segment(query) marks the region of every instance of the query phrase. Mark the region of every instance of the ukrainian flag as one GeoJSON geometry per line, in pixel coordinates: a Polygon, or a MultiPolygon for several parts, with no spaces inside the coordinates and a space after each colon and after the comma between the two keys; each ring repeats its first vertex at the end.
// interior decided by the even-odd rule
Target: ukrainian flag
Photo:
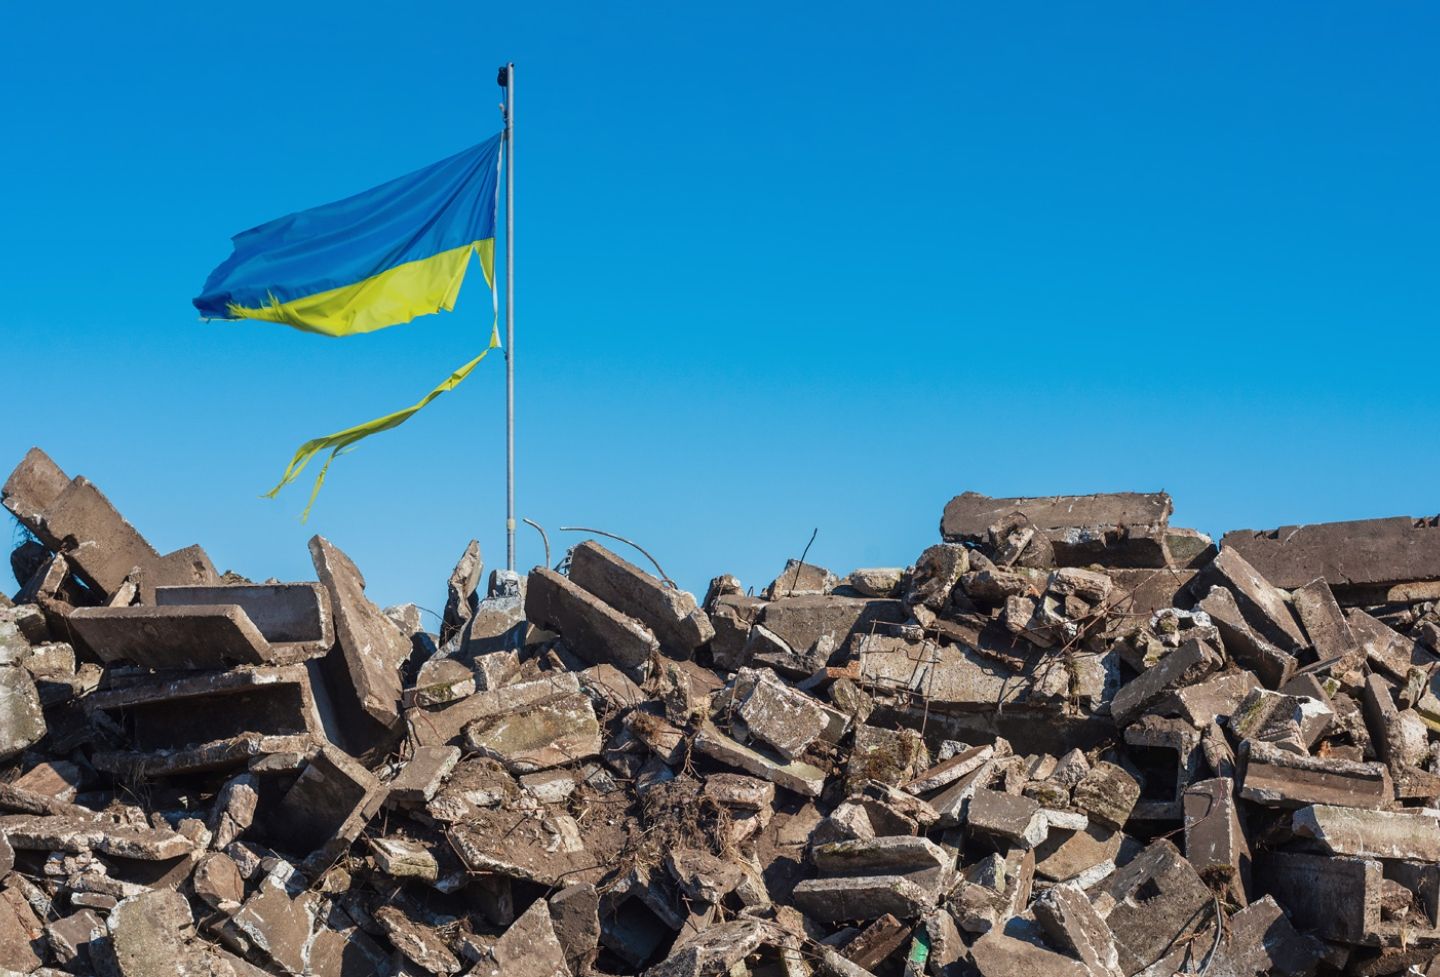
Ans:
{"type": "MultiPolygon", "coordinates": [[[[270,321],[333,337],[356,335],[411,321],[415,317],[453,308],[472,255],[477,255],[494,303],[494,262],[501,135],[459,154],[346,199],[282,217],[234,236],[232,255],[211,273],[194,305],[206,319],[270,321]]],[[[316,452],[331,449],[310,497],[312,505],[332,459],[369,435],[398,426],[436,397],[458,385],[499,341],[494,326],[489,348],[457,370],[413,406],[304,444],[269,497],[294,480],[316,452]]]]}
{"type": "Polygon", "coordinates": [[[449,158],[346,199],[279,218],[233,237],[234,253],[211,273],[194,305],[206,319],[261,319],[332,336],[349,336],[407,322],[420,315],[452,309],[472,253],[478,253],[487,283],[493,280],[500,135],[449,158]]]}

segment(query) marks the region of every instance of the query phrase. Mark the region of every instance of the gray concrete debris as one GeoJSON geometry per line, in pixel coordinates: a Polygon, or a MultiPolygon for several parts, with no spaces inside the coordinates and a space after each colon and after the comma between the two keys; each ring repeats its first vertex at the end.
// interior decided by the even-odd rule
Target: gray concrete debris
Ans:
{"type": "Polygon", "coordinates": [[[464,629],[477,610],[480,600],[477,590],[484,568],[478,541],[472,539],[468,543],[447,581],[447,593],[439,638],[442,646],[464,629]]]}
{"type": "Polygon", "coordinates": [[[416,604],[382,613],[365,595],[361,571],[324,539],[311,543],[319,582],[255,583],[206,576],[194,550],[174,578],[94,489],[33,455],[11,479],[5,503],[37,527],[70,526],[87,550],[40,532],[12,555],[19,588],[0,610],[0,737],[0,969],[41,974],[367,977],[372,974],[765,976],[1072,973],[1101,977],[1425,970],[1440,953],[1440,578],[1422,572],[1434,526],[1402,520],[1350,545],[1368,569],[1335,566],[1333,533],[1318,563],[1281,539],[1278,563],[1171,526],[1164,495],[995,500],[963,495],[946,516],[955,537],[918,553],[912,569],[860,569],[842,578],[795,562],[757,598],[730,576],[715,579],[703,604],[594,543],[580,543],[562,574],[493,572],[482,597],[478,546],[469,546],[446,587],[449,611],[431,635],[416,604]]]}
{"type": "Polygon", "coordinates": [[[273,663],[275,656],[268,642],[251,621],[243,608],[233,605],[76,608],[67,619],[85,645],[105,662],[126,661],[153,669],[223,669],[232,665],[259,665],[273,663]]]}
{"type": "Polygon", "coordinates": [[[1437,518],[1422,518],[1398,517],[1281,527],[1273,530],[1234,530],[1223,535],[1222,546],[1234,549],[1280,588],[1298,588],[1317,577],[1324,577],[1335,586],[1367,592],[1402,584],[1440,580],[1440,541],[1436,541],[1437,518]]]}
{"type": "Polygon", "coordinates": [[[233,583],[220,586],[163,586],[155,588],[155,603],[159,606],[236,605],[241,609],[282,662],[298,661],[324,654],[334,646],[335,632],[328,594],[320,584],[312,582],[255,584],[233,583]]]}
{"type": "Polygon", "coordinates": [[[701,611],[690,593],[666,586],[663,582],[592,541],[586,541],[573,548],[570,554],[570,578],[572,582],[593,594],[611,607],[647,626],[655,636],[665,653],[680,658],[691,658],[695,651],[714,637],[715,630],[708,616],[701,611]]]}
{"type": "Polygon", "coordinates": [[[567,578],[540,566],[530,572],[524,611],[531,622],[561,635],[571,650],[591,664],[612,664],[635,676],[644,676],[660,649],[658,640],[646,626],[611,607],[567,578]]]}
{"type": "Polygon", "coordinates": [[[1081,889],[1070,885],[1055,885],[1046,890],[1034,902],[1033,911],[1037,921],[1058,950],[1076,958],[1088,968],[1093,977],[1123,977],[1114,937],[1109,926],[1081,889]]]}
{"type": "Polygon", "coordinates": [[[769,601],[798,596],[815,596],[829,594],[839,584],[836,576],[827,569],[790,558],[781,572],[763,591],[764,598],[769,601]]]}
{"type": "Polygon", "coordinates": [[[364,594],[364,578],[353,562],[332,543],[317,534],[308,544],[318,577],[327,592],[334,619],[337,646],[323,665],[329,691],[348,726],[347,745],[361,752],[389,744],[391,734],[399,729],[401,717],[401,665],[409,655],[411,646],[397,626],[364,594]]]}
{"type": "Polygon", "coordinates": [[[470,972],[474,977],[570,977],[571,971],[565,956],[565,949],[558,939],[547,904],[544,900],[536,900],[505,932],[503,936],[490,948],[487,957],[480,960],[470,972]]]}
{"type": "Polygon", "coordinates": [[[162,556],[126,521],[103,494],[83,477],[69,478],[41,449],[32,448],[0,489],[0,501],[48,550],[64,553],[78,576],[108,600],[119,592],[133,572],[138,570],[141,596],[148,601],[157,586],[214,583],[218,576],[205,552],[195,545],[162,556]]]}
{"type": "Polygon", "coordinates": [[[0,664],[0,761],[9,759],[41,741],[47,733],[47,727],[38,690],[30,671],[20,665],[0,664]]]}

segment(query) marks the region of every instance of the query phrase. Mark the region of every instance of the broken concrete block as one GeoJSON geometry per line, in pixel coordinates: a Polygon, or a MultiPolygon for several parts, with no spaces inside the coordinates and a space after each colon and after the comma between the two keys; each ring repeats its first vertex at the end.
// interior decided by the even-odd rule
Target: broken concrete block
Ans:
{"type": "Polygon", "coordinates": [[[1073,790],[1073,803],[1076,808],[1089,816],[1095,822],[1117,829],[1123,827],[1141,794],[1140,784],[1127,771],[1115,764],[1103,761],[1095,764],[1073,790]]]}
{"type": "Polygon", "coordinates": [[[1380,809],[1393,803],[1393,786],[1385,765],[1302,755],[1259,741],[1244,741],[1242,751],[1246,759],[1240,797],[1265,806],[1298,807],[1314,804],[1380,809]]]}
{"type": "Polygon", "coordinates": [[[961,545],[952,543],[942,543],[927,548],[917,559],[911,574],[910,585],[905,595],[905,602],[910,605],[923,605],[938,612],[949,603],[951,592],[959,582],[961,576],[970,570],[967,548],[961,545]]]}
{"type": "Polygon", "coordinates": [[[863,568],[854,570],[845,580],[845,584],[861,596],[877,598],[892,598],[898,596],[906,571],[902,568],[863,568]]]}
{"type": "Polygon", "coordinates": [[[570,554],[570,580],[613,608],[647,626],[668,655],[681,658],[691,658],[695,651],[713,638],[716,631],[708,618],[698,607],[692,594],[671,587],[592,541],[586,541],[573,548],[570,554]]]}
{"type": "Polygon", "coordinates": [[[1191,864],[1202,876],[1244,902],[1250,879],[1251,852],[1237,812],[1234,780],[1222,777],[1194,783],[1185,789],[1183,798],[1185,855],[1191,864]]]}
{"type": "Polygon", "coordinates": [[[0,891],[0,971],[31,973],[43,963],[46,946],[45,927],[18,887],[6,884],[0,891]]]}
{"type": "Polygon", "coordinates": [[[115,964],[123,977],[163,977],[176,974],[183,975],[211,972],[194,968],[199,962],[187,944],[193,933],[193,917],[189,906],[183,896],[171,891],[150,891],[121,900],[110,913],[109,922],[115,964]]]}
{"type": "Polygon", "coordinates": [[[648,628],[611,607],[567,578],[543,567],[536,567],[528,576],[525,603],[526,616],[533,623],[561,634],[575,653],[592,664],[612,664],[633,675],[641,675],[648,670],[651,660],[659,651],[659,642],[648,628]]]}
{"type": "Polygon", "coordinates": [[[189,854],[197,847],[191,839],[173,831],[113,823],[105,820],[64,816],[0,815],[0,830],[14,849],[82,853],[94,852],[125,858],[146,861],[168,860],[189,854]]]}
{"type": "Polygon", "coordinates": [[[1028,849],[1036,847],[1044,841],[1049,829],[1049,822],[1039,804],[1030,798],[981,788],[975,792],[970,801],[966,822],[972,831],[1028,849]]]}
{"type": "Polygon", "coordinates": [[[1281,527],[1272,531],[1236,530],[1224,534],[1222,546],[1235,549],[1277,586],[1293,590],[1318,577],[1324,577],[1335,586],[1350,589],[1374,589],[1402,583],[1440,580],[1440,540],[1436,540],[1437,520],[1399,517],[1281,527]]]}
{"type": "Polygon", "coordinates": [[[238,912],[229,919],[225,927],[233,934],[232,939],[247,950],[251,950],[287,975],[300,976],[311,972],[311,956],[315,946],[313,937],[321,908],[319,894],[307,891],[293,896],[280,880],[267,875],[238,912]]]}
{"type": "Polygon", "coordinates": [[[1226,652],[1237,662],[1254,672],[1267,687],[1278,688],[1289,680],[1296,667],[1295,656],[1271,643],[1246,620],[1232,592],[1224,587],[1217,585],[1202,593],[1195,609],[1207,614],[1219,632],[1226,652]]]}
{"type": "Polygon", "coordinates": [[[819,846],[811,850],[811,860],[820,872],[832,875],[891,875],[904,876],[928,888],[941,890],[949,879],[955,856],[925,837],[893,836],[866,840],[841,842],[819,846]]]}
{"type": "Polygon", "coordinates": [[[1174,820],[1181,816],[1181,797],[1186,786],[1196,778],[1201,758],[1201,734],[1193,727],[1182,720],[1147,714],[1125,729],[1124,736],[1128,756],[1140,776],[1141,796],[1129,817],[1142,820],[1174,820]]]}
{"type": "Polygon", "coordinates": [[[1322,576],[1293,591],[1292,603],[1319,660],[1341,663],[1357,661],[1362,655],[1362,651],[1326,580],[1322,576]]]}
{"type": "Polygon", "coordinates": [[[1308,752],[1328,729],[1334,717],[1333,709],[1323,701],[1306,697],[1288,695],[1257,688],[1252,691],[1231,716],[1228,725],[1236,739],[1251,739],[1279,745],[1290,743],[1296,752],[1308,752]]]}
{"type": "Polygon", "coordinates": [[[805,661],[787,670],[808,676],[828,661],[813,661],[808,657],[824,639],[832,640],[834,648],[843,648],[851,634],[861,634],[886,623],[902,624],[910,615],[902,602],[893,600],[864,599],[831,595],[811,595],[778,599],[764,606],[758,622],[782,641],[794,654],[805,661]]]}
{"type": "Polygon", "coordinates": [[[1256,885],[1285,907],[1295,925],[1326,939],[1359,944],[1378,930],[1381,916],[1380,893],[1383,870],[1379,861],[1365,859],[1273,851],[1258,859],[1255,871],[1256,885]]]}
{"type": "Polygon", "coordinates": [[[598,949],[600,933],[599,912],[599,895],[594,886],[586,884],[570,885],[549,897],[549,909],[553,930],[571,970],[575,973],[584,973],[594,959],[598,949]]]}
{"type": "Polygon", "coordinates": [[[388,800],[395,804],[420,805],[432,799],[445,779],[455,767],[461,756],[461,750],[454,746],[418,746],[389,784],[388,800]]]}
{"type": "Polygon", "coordinates": [[[1081,962],[1033,943],[1012,937],[997,929],[992,929],[973,943],[970,949],[972,966],[981,977],[1032,977],[1043,974],[1047,977],[1094,977],[1094,973],[1081,962]]]}
{"type": "Polygon", "coordinates": [[[913,927],[897,919],[893,915],[886,914],[873,921],[843,947],[842,956],[866,973],[880,968],[888,958],[897,952],[911,934],[913,927]]]}
{"type": "Polygon", "coordinates": [[[826,730],[828,718],[824,708],[811,697],[788,686],[771,671],[743,669],[737,676],[735,698],[739,703],[736,713],[744,722],[749,733],[767,744],[786,759],[795,759],[804,754],[807,747],[826,730]],[[742,697],[741,687],[749,690],[742,697]]]}
{"type": "Polygon", "coordinates": [[[522,711],[474,720],[464,728],[464,737],[467,747],[478,754],[499,760],[513,773],[529,773],[579,761],[599,754],[603,743],[603,735],[590,698],[581,692],[542,700],[528,705],[522,711]]]}
{"type": "Polygon", "coordinates": [[[223,850],[243,835],[253,823],[259,799],[257,777],[247,773],[230,779],[217,794],[208,827],[212,835],[211,846],[216,850],[223,850]]]}
{"type": "Polygon", "coordinates": [[[473,694],[438,710],[410,710],[409,717],[411,735],[419,745],[432,746],[447,744],[459,737],[466,726],[478,720],[519,711],[542,700],[582,692],[579,674],[567,671],[546,673],[543,677],[473,694]]]}
{"type": "Polygon", "coordinates": [[[155,588],[155,603],[159,606],[238,605],[283,662],[294,662],[325,654],[335,643],[335,631],[327,592],[320,584],[308,582],[268,584],[229,584],[218,586],[163,586],[155,588]]]}
{"type": "Polygon", "coordinates": [[[414,965],[431,974],[446,975],[459,973],[463,968],[460,961],[445,943],[435,929],[418,922],[401,910],[393,906],[382,906],[373,913],[373,917],[383,930],[391,943],[414,965]]]}
{"type": "Polygon", "coordinates": [[[347,726],[348,745],[361,752],[387,744],[392,734],[399,729],[402,688],[400,667],[410,654],[410,642],[381,610],[364,595],[364,579],[356,565],[336,546],[317,534],[308,543],[317,576],[327,593],[333,615],[337,647],[321,664],[331,692],[347,726]]]}
{"type": "Polygon", "coordinates": [[[548,813],[540,816],[498,808],[473,808],[450,829],[449,840],[456,854],[471,872],[498,875],[548,886],[588,881],[587,871],[596,879],[605,873],[605,866],[597,866],[594,855],[587,853],[575,820],[567,815],[548,813]]]}
{"type": "MultiPolygon", "coordinates": [[[[1237,708],[1253,690],[1261,687],[1259,681],[1253,673],[1248,671],[1225,671],[1195,684],[1178,689],[1173,694],[1173,711],[1197,729],[1203,729],[1218,720],[1228,720],[1237,708]]],[[[1162,710],[1168,713],[1171,709],[1168,703],[1162,710]]]]}
{"type": "Polygon", "coordinates": [[[1244,618],[1263,638],[1282,650],[1292,654],[1308,647],[1308,642],[1282,592],[1273,585],[1236,550],[1223,548],[1208,566],[1201,570],[1192,587],[1222,586],[1231,592],[1244,618]]]}
{"type": "Polygon", "coordinates": [[[1323,955],[1325,947],[1321,941],[1297,932],[1273,897],[1265,896],[1230,917],[1225,941],[1211,965],[1211,972],[1220,977],[1234,977],[1251,974],[1307,974],[1312,972],[1323,955]]]}
{"type": "Polygon", "coordinates": [[[301,665],[186,674],[180,678],[161,676],[89,695],[84,701],[87,712],[126,732],[130,749],[95,752],[91,761],[98,769],[139,776],[153,776],[222,769],[238,766],[257,756],[287,752],[306,753],[325,739],[322,721],[314,699],[306,669],[301,665]]]}
{"type": "Polygon", "coordinates": [[[29,671],[21,665],[0,665],[0,760],[8,759],[41,741],[46,736],[47,728],[38,689],[29,671]]]}
{"type": "Polygon", "coordinates": [[[447,598],[442,617],[440,644],[444,645],[464,629],[478,608],[479,598],[476,592],[484,567],[478,541],[472,539],[468,543],[447,581],[447,598]]]}
{"type": "Polygon", "coordinates": [[[808,915],[823,922],[872,919],[887,913],[907,918],[917,916],[934,905],[934,895],[903,876],[885,875],[806,879],[795,886],[792,895],[793,903],[808,915]]]}
{"type": "Polygon", "coordinates": [[[327,866],[352,845],[384,802],[386,790],[368,770],[334,747],[325,746],[312,755],[299,777],[278,803],[276,813],[284,827],[284,837],[297,854],[309,854],[315,865],[327,866]]]}
{"type": "Polygon", "coordinates": [[[829,570],[790,558],[781,572],[763,591],[764,598],[769,601],[798,596],[815,596],[828,594],[838,585],[838,580],[829,570]]]}
{"type": "Polygon", "coordinates": [[[246,896],[244,880],[234,860],[222,852],[212,852],[203,855],[197,862],[190,882],[195,894],[210,907],[228,914],[238,911],[246,896]]]}
{"type": "Polygon", "coordinates": [[[850,757],[846,770],[846,782],[852,790],[871,780],[889,784],[903,784],[911,781],[930,766],[929,752],[917,731],[909,729],[890,729],[862,724],[855,727],[850,757]]]}
{"type": "Polygon", "coordinates": [[[236,665],[264,665],[275,659],[271,647],[240,606],[231,605],[171,606],[98,607],[78,608],[67,619],[84,643],[105,662],[129,661],[141,666],[158,669],[221,669],[236,665]]]}
{"type": "Polygon", "coordinates": [[[1035,918],[1053,945],[1082,962],[1094,977],[1123,977],[1113,934],[1105,920],[1079,888],[1069,885],[1056,885],[1048,889],[1035,900],[1033,907],[1035,918]]]}
{"type": "Polygon", "coordinates": [[[696,751],[726,765],[734,767],[807,797],[818,797],[825,785],[825,773],[818,768],[800,761],[780,762],[738,743],[706,721],[694,737],[693,744],[696,751]]]}
{"type": "Polygon", "coordinates": [[[97,969],[96,962],[92,957],[92,947],[101,941],[109,941],[109,931],[104,919],[92,910],[82,909],[77,912],[52,922],[46,928],[49,945],[58,963],[73,973],[93,972],[97,969]]]}
{"type": "Polygon", "coordinates": [[[565,957],[564,948],[558,940],[546,902],[540,898],[534,902],[509,928],[490,950],[488,958],[481,961],[469,972],[476,977],[570,977],[571,971],[565,957]]]}
{"type": "Polygon", "coordinates": [[[1154,842],[1102,884],[1093,899],[1114,935],[1121,969],[1130,974],[1150,965],[1167,953],[1175,943],[1199,927],[1212,902],[1210,891],[1190,864],[1169,841],[1162,839],[1154,842]]]}
{"type": "Polygon", "coordinates": [[[63,551],[78,575],[107,599],[114,596],[138,567],[142,600],[151,602],[154,588],[161,585],[208,584],[216,581],[216,572],[203,550],[194,546],[161,556],[120,514],[101,492],[83,477],[69,478],[39,449],[33,447],[0,490],[0,502],[53,553],[63,551]]]}
{"type": "Polygon", "coordinates": [[[1432,862],[1440,861],[1440,812],[1425,810],[1410,810],[1391,812],[1316,804],[1295,811],[1291,818],[1292,829],[1298,836],[1312,840],[1320,849],[1333,854],[1375,858],[1410,859],[1432,862]]]}
{"type": "Polygon", "coordinates": [[[1223,665],[1223,656],[1204,642],[1197,639],[1190,639],[1154,666],[1121,687],[1111,701],[1111,712],[1118,724],[1123,725],[1133,721],[1147,708],[1175,689],[1198,682],[1223,665]]]}
{"type": "Polygon", "coordinates": [[[1044,537],[1052,547],[1056,566],[1085,566],[1095,563],[1111,566],[1136,567],[1164,567],[1171,564],[1164,540],[1172,505],[1167,494],[1120,493],[1105,495],[994,499],[968,491],[947,503],[941,523],[942,538],[949,542],[984,543],[990,540],[993,530],[1005,525],[1024,525],[1044,537]]]}

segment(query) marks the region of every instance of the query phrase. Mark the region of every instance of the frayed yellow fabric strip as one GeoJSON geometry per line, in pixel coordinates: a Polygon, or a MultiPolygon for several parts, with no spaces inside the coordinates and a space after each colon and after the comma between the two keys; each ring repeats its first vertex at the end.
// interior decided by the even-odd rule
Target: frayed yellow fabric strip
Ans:
{"type": "Polygon", "coordinates": [[[333,434],[305,442],[294,455],[280,482],[263,497],[274,499],[279,491],[297,479],[311,459],[317,454],[329,448],[330,452],[317,477],[308,501],[301,517],[302,522],[306,521],[326,477],[331,462],[366,437],[397,427],[422,409],[437,397],[459,385],[491,350],[500,347],[498,329],[493,327],[490,345],[479,355],[455,371],[417,403],[407,408],[333,434]]]}
{"type": "MultiPolygon", "coordinates": [[[[330,454],[318,474],[301,518],[305,523],[325,480],[331,462],[364,438],[399,426],[442,394],[457,387],[492,350],[500,347],[497,311],[488,347],[479,355],[455,371],[417,403],[409,407],[327,436],[308,440],[298,449],[277,485],[262,497],[273,499],[286,486],[294,482],[315,455],[329,448],[330,454]]],[[[472,245],[479,257],[486,282],[491,287],[492,303],[494,299],[494,240],[488,239],[472,245]]],[[[458,291],[458,279],[453,286],[458,291]]],[[[449,301],[453,305],[453,293],[449,301]]]]}

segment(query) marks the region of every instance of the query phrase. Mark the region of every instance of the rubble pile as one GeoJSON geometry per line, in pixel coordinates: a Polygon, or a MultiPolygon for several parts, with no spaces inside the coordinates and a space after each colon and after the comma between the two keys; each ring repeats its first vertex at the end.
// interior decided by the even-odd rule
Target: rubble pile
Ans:
{"type": "Polygon", "coordinates": [[[217,571],[199,546],[159,555],[95,487],[32,449],[0,494],[24,532],[10,559],[21,589],[0,603],[0,975],[396,975],[730,977],[947,977],[1440,973],[1440,524],[1401,518],[1206,535],[1172,526],[1164,493],[1009,499],[961,494],[944,507],[940,541],[905,568],[856,570],[845,577],[794,559],[758,593],[718,576],[700,601],[589,540],[572,548],[558,567],[488,574],[474,542],[461,555],[432,634],[416,605],[377,608],[355,563],[324,537],[310,540],[315,581],[254,583],[217,571]]]}

